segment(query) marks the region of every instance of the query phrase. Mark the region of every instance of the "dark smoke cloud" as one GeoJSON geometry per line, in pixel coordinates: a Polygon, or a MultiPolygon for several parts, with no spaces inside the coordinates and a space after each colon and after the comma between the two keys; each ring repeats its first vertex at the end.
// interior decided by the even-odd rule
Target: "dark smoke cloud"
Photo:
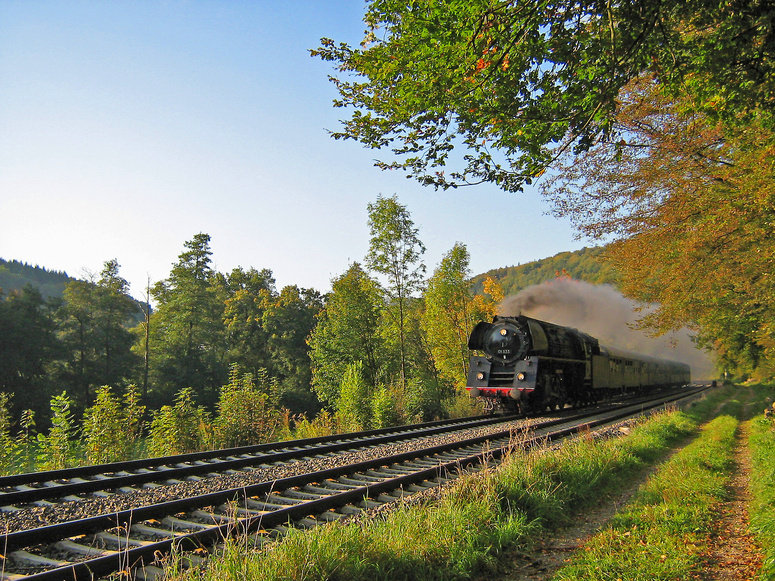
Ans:
{"type": "Polygon", "coordinates": [[[567,278],[559,278],[547,283],[531,286],[512,296],[505,298],[499,308],[500,314],[508,316],[523,315],[565,326],[574,327],[600,340],[601,344],[627,349],[645,354],[683,362],[691,365],[693,379],[706,379],[714,376],[713,365],[706,353],[696,348],[692,342],[690,332],[685,329],[658,337],[651,337],[644,332],[634,328],[638,318],[649,311],[651,307],[642,305],[624,297],[611,285],[595,285],[567,278]]]}

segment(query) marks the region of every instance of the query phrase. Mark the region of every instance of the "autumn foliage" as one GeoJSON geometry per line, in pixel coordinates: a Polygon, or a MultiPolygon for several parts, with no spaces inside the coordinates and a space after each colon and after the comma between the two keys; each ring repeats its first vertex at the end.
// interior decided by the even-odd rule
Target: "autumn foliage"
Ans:
{"type": "Polygon", "coordinates": [[[622,290],[631,297],[660,306],[641,321],[658,332],[689,325],[697,330],[700,343],[716,351],[726,369],[769,375],[775,372],[767,362],[775,353],[775,287],[773,283],[775,188],[773,181],[775,146],[772,129],[756,118],[743,125],[725,124],[698,110],[690,99],[669,95],[652,77],[644,76],[631,83],[621,95],[615,135],[581,154],[564,158],[558,174],[544,184],[544,192],[554,203],[555,213],[572,216],[583,233],[596,238],[614,240],[607,254],[622,275],[622,290]]]}

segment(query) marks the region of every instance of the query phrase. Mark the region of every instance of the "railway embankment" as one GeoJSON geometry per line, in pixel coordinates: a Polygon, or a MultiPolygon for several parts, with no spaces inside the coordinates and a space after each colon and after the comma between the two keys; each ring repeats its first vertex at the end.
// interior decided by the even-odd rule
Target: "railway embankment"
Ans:
{"type": "MultiPolygon", "coordinates": [[[[771,428],[763,419],[746,420],[746,410],[762,411],[768,390],[748,388],[721,388],[687,410],[664,412],[621,429],[619,438],[591,433],[556,447],[526,451],[516,449],[504,463],[457,480],[454,484],[422,500],[399,505],[372,518],[332,524],[309,531],[293,531],[263,550],[253,553],[246,541],[229,541],[221,555],[211,559],[205,569],[186,571],[173,568],[175,579],[475,579],[645,579],[708,578],[708,569],[723,553],[714,556],[713,549],[723,532],[717,527],[724,502],[729,500],[731,484],[739,463],[734,460],[740,445],[751,449],[753,481],[773,481],[772,465],[758,459],[756,449],[772,449],[771,428]],[[742,426],[750,427],[751,438],[740,438],[742,426]],[[574,540],[563,545],[557,541],[570,533],[574,540]]],[[[771,489],[754,492],[752,519],[757,527],[752,538],[763,550],[764,571],[772,563],[773,515],[766,515],[773,498],[771,489]]],[[[750,572],[759,569],[759,552],[751,561],[750,572]]]]}

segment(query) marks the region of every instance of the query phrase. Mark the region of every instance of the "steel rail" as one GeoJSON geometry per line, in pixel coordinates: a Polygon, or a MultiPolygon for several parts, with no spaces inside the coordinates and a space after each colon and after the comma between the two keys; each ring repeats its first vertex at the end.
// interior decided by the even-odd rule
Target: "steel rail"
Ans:
{"type": "Polygon", "coordinates": [[[237,470],[250,466],[302,459],[307,457],[332,453],[435,435],[442,433],[479,427],[515,420],[518,416],[496,417],[489,416],[436,422],[331,436],[289,441],[163,457],[0,477],[0,489],[18,487],[20,489],[0,491],[0,507],[79,495],[100,491],[135,487],[145,483],[186,478],[190,476],[237,470]],[[87,476],[99,477],[92,480],[83,480],[87,476]]]}

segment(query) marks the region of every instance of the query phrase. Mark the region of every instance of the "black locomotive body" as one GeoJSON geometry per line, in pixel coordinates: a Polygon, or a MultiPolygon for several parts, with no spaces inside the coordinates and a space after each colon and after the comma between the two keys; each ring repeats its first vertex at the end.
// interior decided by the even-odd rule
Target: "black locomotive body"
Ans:
{"type": "Polygon", "coordinates": [[[580,406],[616,392],[641,391],[662,387],[683,385],[690,382],[690,369],[686,364],[650,357],[611,347],[600,345],[597,339],[577,330],[522,316],[514,317],[496,316],[492,323],[480,322],[471,333],[468,345],[470,349],[482,351],[486,355],[470,357],[467,387],[472,397],[483,398],[487,412],[501,408],[508,411],[539,412],[545,409],[562,408],[567,404],[580,406]]]}

